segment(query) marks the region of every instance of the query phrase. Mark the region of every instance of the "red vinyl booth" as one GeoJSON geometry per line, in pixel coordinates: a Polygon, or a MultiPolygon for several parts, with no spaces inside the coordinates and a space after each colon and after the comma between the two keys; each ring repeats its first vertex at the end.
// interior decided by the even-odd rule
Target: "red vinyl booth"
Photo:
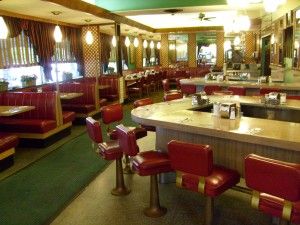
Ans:
{"type": "Polygon", "coordinates": [[[91,140],[92,140],[93,146],[96,145],[96,150],[104,160],[115,160],[116,162],[116,184],[115,188],[112,189],[111,193],[114,195],[126,195],[130,193],[130,190],[125,186],[123,174],[122,163],[121,159],[122,161],[123,154],[122,150],[119,146],[118,141],[113,140],[107,142],[103,142],[101,127],[99,122],[95,120],[91,117],[87,117],[89,118],[86,118],[86,124],[87,132],[91,140]]]}
{"type": "Polygon", "coordinates": [[[205,224],[208,225],[212,224],[213,216],[213,199],[238,183],[240,179],[238,172],[224,167],[213,164],[213,151],[209,145],[193,144],[174,140],[168,143],[168,151],[171,162],[172,169],[176,170],[176,186],[182,188],[201,193],[206,196],[205,215],[205,224]]]}
{"type": "Polygon", "coordinates": [[[289,163],[260,156],[253,154],[249,154],[245,160],[245,175],[246,185],[253,190],[251,202],[252,207],[256,208],[261,211],[272,216],[277,217],[281,219],[281,224],[286,224],[286,222],[291,222],[296,224],[300,224],[300,164],[289,163]]]}
{"type": "Polygon", "coordinates": [[[239,95],[244,96],[246,95],[246,89],[244,87],[234,86],[229,86],[227,90],[232,92],[234,96],[235,95],[239,95]]]}
{"type": "Polygon", "coordinates": [[[196,85],[190,84],[181,84],[181,92],[185,95],[190,95],[196,93],[196,85]]]}
{"type": "Polygon", "coordinates": [[[144,210],[144,215],[151,217],[158,217],[162,216],[166,213],[166,209],[160,206],[159,199],[158,185],[157,178],[157,174],[164,173],[172,171],[170,164],[170,161],[167,154],[159,152],[154,150],[141,152],[139,154],[139,148],[136,142],[136,138],[134,132],[126,127],[122,125],[118,125],[117,130],[119,141],[120,148],[122,148],[124,154],[128,155],[133,157],[132,164],[133,170],[137,172],[141,176],[150,176],[150,206],[144,210]]]}
{"type": "Polygon", "coordinates": [[[212,95],[213,93],[213,92],[217,91],[221,91],[222,89],[220,86],[216,85],[205,85],[203,90],[205,91],[207,95],[212,95]]]}

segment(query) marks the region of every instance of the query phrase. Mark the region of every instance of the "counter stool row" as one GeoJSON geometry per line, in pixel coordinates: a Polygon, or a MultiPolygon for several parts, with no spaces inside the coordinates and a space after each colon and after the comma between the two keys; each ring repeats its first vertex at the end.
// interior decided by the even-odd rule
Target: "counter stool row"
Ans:
{"type": "MultiPolygon", "coordinates": [[[[122,160],[123,154],[132,157],[132,169],[141,176],[150,176],[150,206],[144,210],[145,215],[152,217],[160,217],[166,213],[166,209],[160,206],[157,174],[176,171],[176,186],[182,188],[201,193],[206,196],[205,213],[205,225],[212,224],[213,216],[213,208],[214,198],[235,185],[239,182],[240,176],[237,171],[213,164],[213,153],[212,148],[208,145],[195,144],[174,140],[168,143],[168,153],[164,153],[154,150],[139,152],[139,148],[136,141],[137,136],[133,129],[125,126],[121,124],[116,127],[117,140],[103,142],[100,122],[99,122],[90,117],[86,121],[88,133],[94,144],[97,144],[97,151],[105,160],[116,160],[116,187],[112,190],[112,194],[117,195],[126,195],[131,191],[125,186],[122,165],[122,160]]],[[[264,212],[273,216],[281,218],[281,225],[286,224],[289,222],[300,223],[300,164],[294,164],[266,158],[252,154],[245,158],[245,175],[246,185],[253,190],[251,205],[264,212]]]]}

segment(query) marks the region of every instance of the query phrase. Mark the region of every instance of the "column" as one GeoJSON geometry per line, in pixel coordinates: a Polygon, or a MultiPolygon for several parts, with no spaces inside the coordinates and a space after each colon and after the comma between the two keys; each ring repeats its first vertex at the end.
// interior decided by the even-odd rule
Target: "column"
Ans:
{"type": "Polygon", "coordinates": [[[245,37],[245,55],[244,60],[245,58],[245,63],[251,63],[255,62],[254,57],[253,59],[253,54],[255,51],[255,36],[254,32],[246,32],[245,37]]]}
{"type": "Polygon", "coordinates": [[[142,40],[143,41],[141,36],[138,36],[139,45],[138,46],[136,49],[136,68],[138,69],[142,69],[143,67],[143,44],[142,40]]]}
{"type": "Polygon", "coordinates": [[[197,45],[196,40],[196,33],[192,33],[188,34],[188,66],[191,67],[197,67],[196,56],[196,49],[197,45]]]}
{"type": "Polygon", "coordinates": [[[160,63],[162,67],[167,67],[169,66],[168,57],[169,54],[168,53],[169,49],[168,44],[168,34],[162,34],[161,37],[161,41],[160,58],[160,63]]]}
{"type": "Polygon", "coordinates": [[[216,53],[217,57],[216,62],[216,66],[221,67],[223,68],[224,58],[224,32],[217,32],[216,35],[216,39],[217,51],[216,53]]]}

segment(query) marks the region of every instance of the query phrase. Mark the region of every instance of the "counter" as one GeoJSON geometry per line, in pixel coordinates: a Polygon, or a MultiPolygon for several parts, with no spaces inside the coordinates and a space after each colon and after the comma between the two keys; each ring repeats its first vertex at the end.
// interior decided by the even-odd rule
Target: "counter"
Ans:
{"type": "MultiPolygon", "coordinates": [[[[136,108],[132,110],[131,114],[134,121],[141,124],[156,126],[156,148],[161,151],[167,152],[167,143],[173,139],[197,143],[208,144],[212,146],[214,154],[214,162],[230,168],[238,170],[243,177],[244,171],[244,159],[248,154],[253,153],[276,159],[283,160],[291,162],[300,163],[300,123],[254,118],[243,116],[240,118],[233,120],[216,117],[211,113],[198,111],[199,107],[191,105],[191,98],[186,98],[167,102],[163,102],[136,108]]],[[[210,101],[240,101],[242,105],[257,107],[265,107],[269,109],[276,108],[282,110],[287,110],[292,109],[298,112],[300,117],[300,101],[294,100],[288,100],[285,105],[269,106],[261,103],[259,97],[238,97],[210,96],[210,101]]]]}

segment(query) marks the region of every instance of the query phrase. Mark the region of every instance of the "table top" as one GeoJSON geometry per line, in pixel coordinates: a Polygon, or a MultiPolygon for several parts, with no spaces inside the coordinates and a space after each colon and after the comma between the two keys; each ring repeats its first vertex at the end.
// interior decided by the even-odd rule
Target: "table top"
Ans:
{"type": "Polygon", "coordinates": [[[11,116],[21,113],[29,111],[35,109],[35,107],[33,106],[0,106],[0,116],[11,116]]]}
{"type": "Polygon", "coordinates": [[[83,95],[83,93],[61,93],[63,92],[59,93],[60,97],[60,99],[64,100],[68,100],[73,99],[79,97],[83,95]]]}
{"type": "Polygon", "coordinates": [[[110,85],[98,85],[98,89],[101,90],[107,89],[110,88],[110,85]]]}
{"type": "MultiPolygon", "coordinates": [[[[262,119],[258,118],[243,117],[232,120],[214,116],[210,113],[198,111],[188,110],[193,108],[191,98],[185,98],[167,102],[163,102],[136,108],[132,110],[131,114],[134,121],[138,123],[148,125],[185,132],[210,136],[240,141],[249,143],[258,144],[286,149],[300,152],[300,138],[299,133],[300,127],[300,123],[287,122],[283,121],[262,119]]],[[[257,98],[245,97],[240,97],[240,101],[248,104],[261,105],[257,98]]],[[[278,107],[290,107],[298,109],[300,108],[299,100],[287,100],[287,104],[282,106],[275,106],[278,107]]],[[[223,96],[216,96],[210,101],[220,101],[223,96]]]]}

